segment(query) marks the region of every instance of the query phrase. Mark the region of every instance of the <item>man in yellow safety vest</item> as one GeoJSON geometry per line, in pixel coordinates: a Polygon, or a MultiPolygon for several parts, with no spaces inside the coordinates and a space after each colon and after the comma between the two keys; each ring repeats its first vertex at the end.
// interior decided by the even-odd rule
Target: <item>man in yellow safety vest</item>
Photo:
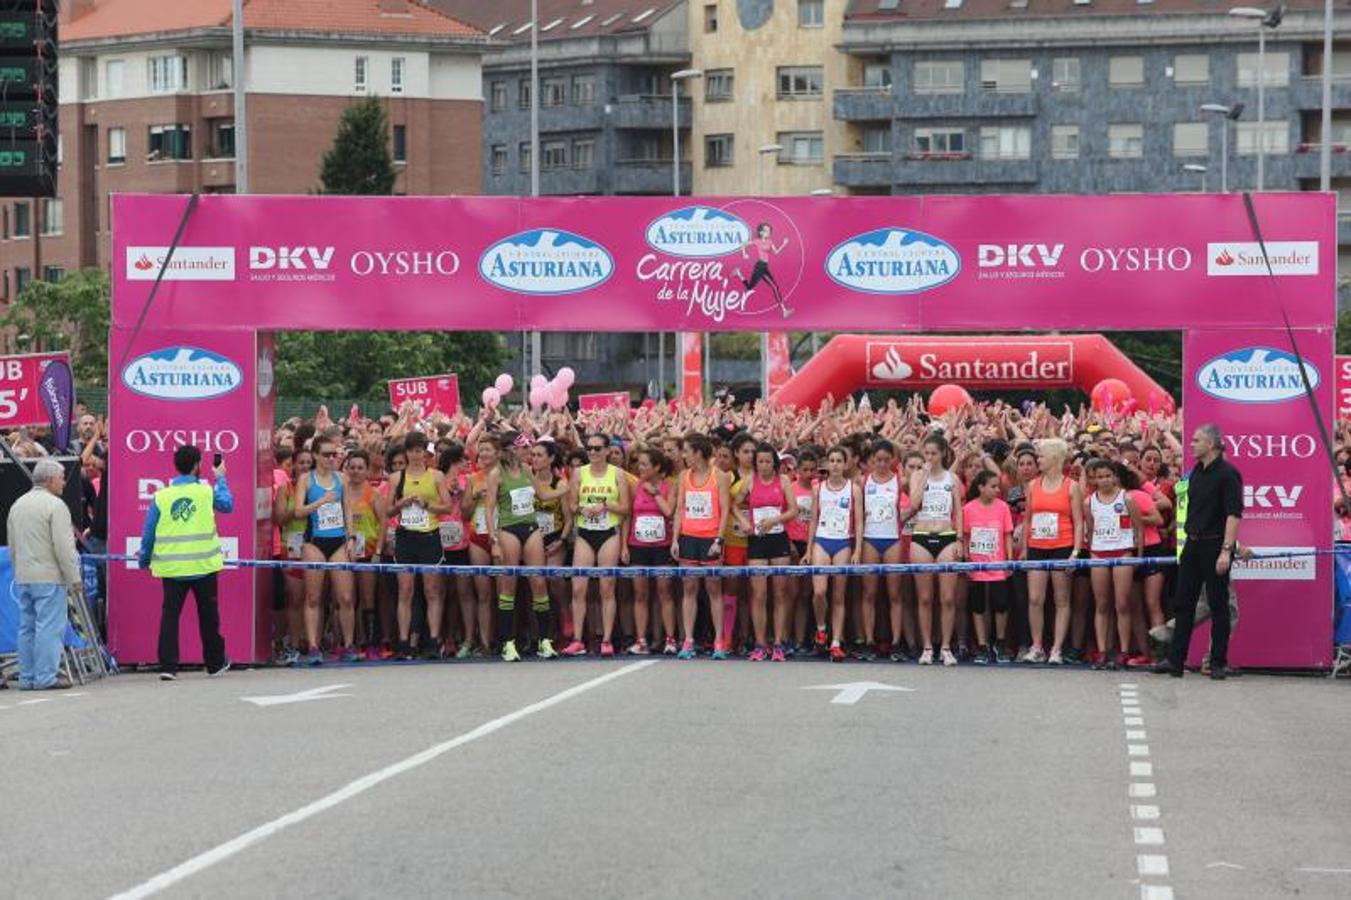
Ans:
{"type": "Polygon", "coordinates": [[[189,591],[193,594],[197,607],[200,637],[208,676],[218,676],[230,668],[221,634],[217,592],[218,575],[224,564],[214,512],[230,513],[234,506],[222,461],[215,468],[215,488],[200,479],[202,455],[198,447],[186,444],[175,451],[174,463],[178,476],[155,493],[147,515],[138,556],[140,565],[162,581],[164,596],[158,642],[161,681],[176,681],[179,662],[179,619],[189,591]]]}

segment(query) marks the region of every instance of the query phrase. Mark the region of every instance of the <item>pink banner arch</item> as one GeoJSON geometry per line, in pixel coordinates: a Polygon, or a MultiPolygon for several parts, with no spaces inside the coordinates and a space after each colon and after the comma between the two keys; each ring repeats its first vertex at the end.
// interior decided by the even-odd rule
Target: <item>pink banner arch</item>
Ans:
{"type": "Polygon", "coordinates": [[[1034,390],[1077,387],[1087,394],[1103,379],[1116,378],[1127,384],[1137,409],[1171,411],[1175,403],[1169,393],[1102,335],[1016,335],[998,336],[836,335],[770,398],[780,405],[816,408],[828,395],[839,401],[859,388],[918,390],[953,383],[975,391],[1034,390]]]}

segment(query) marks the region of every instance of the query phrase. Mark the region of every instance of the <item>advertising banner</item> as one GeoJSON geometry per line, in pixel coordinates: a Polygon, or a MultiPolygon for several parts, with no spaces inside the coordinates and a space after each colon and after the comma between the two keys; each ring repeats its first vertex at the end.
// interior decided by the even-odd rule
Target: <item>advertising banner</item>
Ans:
{"type": "Polygon", "coordinates": [[[460,403],[458,377],[454,372],[441,375],[389,380],[388,387],[391,407],[396,410],[406,401],[412,401],[420,406],[425,415],[437,410],[448,415],[453,415],[459,411],[460,403]]]}
{"type": "MultiPolygon", "coordinates": [[[[1332,549],[1332,505],[1330,469],[1287,337],[1281,332],[1268,330],[1234,331],[1192,331],[1186,336],[1184,350],[1186,423],[1189,431],[1204,423],[1216,423],[1224,435],[1226,457],[1239,471],[1244,481],[1244,513],[1239,540],[1259,553],[1332,549]]],[[[1241,666],[1324,666],[1330,662],[1333,608],[1333,573],[1330,555],[1283,558],[1234,565],[1233,582],[1239,598],[1241,620],[1231,642],[1231,660],[1241,666]]],[[[1297,341],[1318,401],[1324,411],[1332,407],[1333,336],[1331,330],[1297,332],[1297,341]]],[[[1208,644],[1210,628],[1203,628],[1193,642],[1192,659],[1197,662],[1208,644]]],[[[1187,468],[1195,464],[1188,451],[1187,468]]],[[[1190,433],[1182,441],[1189,447],[1190,433]]]]}
{"type": "Polygon", "coordinates": [[[631,400],[630,394],[626,391],[608,392],[579,395],[579,408],[582,412],[615,407],[627,410],[630,406],[631,400]]]}
{"type": "Polygon", "coordinates": [[[793,373],[791,362],[791,345],[789,333],[784,332],[770,332],[767,336],[767,356],[763,362],[766,372],[766,384],[770,395],[788,383],[793,373]]]}
{"type": "Polygon", "coordinates": [[[69,353],[59,352],[0,357],[0,429],[51,424],[52,417],[43,401],[40,383],[49,363],[57,360],[69,367],[69,353]]]}
{"type": "Polygon", "coordinates": [[[1338,354],[1335,358],[1335,414],[1337,418],[1351,418],[1351,356],[1338,354]]]}
{"type": "Polygon", "coordinates": [[[678,397],[683,402],[702,402],[703,394],[703,334],[693,332],[685,332],[680,334],[680,354],[681,364],[678,397]]]}
{"type": "MultiPolygon", "coordinates": [[[[608,198],[202,196],[146,322],[147,327],[410,329],[517,331],[836,331],[1161,329],[1203,323],[1210,327],[1262,326],[1275,322],[1271,304],[1234,300],[1267,284],[1240,195],[1117,195],[811,198],[608,198]]],[[[1294,327],[1325,325],[1325,312],[1298,301],[1294,295],[1331,288],[1336,268],[1335,197],[1295,192],[1257,195],[1253,201],[1266,239],[1278,250],[1273,263],[1294,327]]],[[[187,198],[171,195],[120,195],[113,197],[116,324],[132,325],[144,304],[159,259],[182,217],[187,198]]]]}

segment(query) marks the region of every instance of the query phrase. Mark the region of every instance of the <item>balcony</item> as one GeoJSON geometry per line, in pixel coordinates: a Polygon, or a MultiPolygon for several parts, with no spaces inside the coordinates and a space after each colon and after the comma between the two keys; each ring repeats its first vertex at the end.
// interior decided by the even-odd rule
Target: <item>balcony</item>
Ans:
{"type": "MultiPolygon", "coordinates": [[[[1301,76],[1290,83],[1291,103],[1299,110],[1322,110],[1322,79],[1320,75],[1301,76]]],[[[1351,108],[1351,76],[1343,75],[1333,75],[1331,89],[1332,107],[1336,110],[1351,108]]],[[[1279,89],[1268,86],[1268,92],[1279,89]]]]}
{"type": "Polygon", "coordinates": [[[892,174],[894,185],[1012,184],[1036,184],[1039,180],[1038,162],[1030,159],[998,158],[975,158],[965,153],[945,153],[941,154],[914,154],[895,163],[892,174]]]}
{"type": "Polygon", "coordinates": [[[961,93],[939,94],[915,94],[896,100],[896,115],[900,119],[993,118],[1007,117],[1018,118],[1028,118],[1037,116],[1039,111],[1039,98],[1035,93],[984,91],[976,94],[961,93]]]}
{"type": "MultiPolygon", "coordinates": [[[[1320,175],[1321,145],[1317,143],[1300,143],[1293,149],[1294,177],[1304,179],[1317,179],[1320,175]]],[[[1334,178],[1351,175],[1351,145],[1344,143],[1333,143],[1331,149],[1331,173],[1334,178]]],[[[1268,164],[1278,154],[1268,154],[1268,164]]]]}
{"type": "Polygon", "coordinates": [[[890,152],[876,153],[837,154],[833,160],[833,183],[848,187],[886,187],[891,185],[893,178],[893,158],[890,152]]]}
{"type": "MultiPolygon", "coordinates": [[[[611,122],[616,129],[668,129],[672,127],[671,117],[672,105],[670,95],[626,95],[618,97],[617,102],[609,105],[611,122]]],[[[689,98],[682,96],[679,101],[681,127],[688,127],[690,120],[691,110],[689,98]]]]}
{"type": "Polygon", "coordinates": [[[1339,246],[1344,246],[1351,245],[1351,209],[1337,211],[1337,238],[1339,246]]]}
{"type": "MultiPolygon", "coordinates": [[[[610,194],[642,194],[669,195],[673,192],[672,174],[673,168],[671,159],[617,159],[611,174],[610,194]]],[[[682,161],[680,176],[682,190],[688,194],[692,181],[692,168],[690,162],[682,161]]]]}
{"type": "Polygon", "coordinates": [[[889,120],[895,117],[896,106],[891,87],[882,87],[836,89],[833,94],[833,116],[836,120],[853,121],[866,121],[889,120]]]}
{"type": "Polygon", "coordinates": [[[235,162],[233,158],[216,157],[205,159],[200,162],[201,183],[203,188],[221,188],[235,185],[235,162]]]}

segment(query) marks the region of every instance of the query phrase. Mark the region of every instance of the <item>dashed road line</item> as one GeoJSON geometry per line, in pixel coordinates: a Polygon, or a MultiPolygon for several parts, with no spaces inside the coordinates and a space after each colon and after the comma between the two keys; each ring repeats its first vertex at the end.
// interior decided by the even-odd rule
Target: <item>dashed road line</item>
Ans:
{"type": "Polygon", "coordinates": [[[1118,688],[1123,720],[1123,735],[1126,742],[1129,779],[1127,792],[1134,845],[1137,849],[1136,864],[1140,880],[1140,900],[1174,900],[1172,887],[1157,880],[1169,878],[1170,868],[1168,857],[1162,850],[1166,844],[1165,831],[1160,824],[1161,810],[1157,802],[1158,788],[1152,778],[1154,773],[1150,748],[1137,683],[1120,683],[1118,688]],[[1153,801],[1146,803],[1136,802],[1142,800],[1153,801]]]}

